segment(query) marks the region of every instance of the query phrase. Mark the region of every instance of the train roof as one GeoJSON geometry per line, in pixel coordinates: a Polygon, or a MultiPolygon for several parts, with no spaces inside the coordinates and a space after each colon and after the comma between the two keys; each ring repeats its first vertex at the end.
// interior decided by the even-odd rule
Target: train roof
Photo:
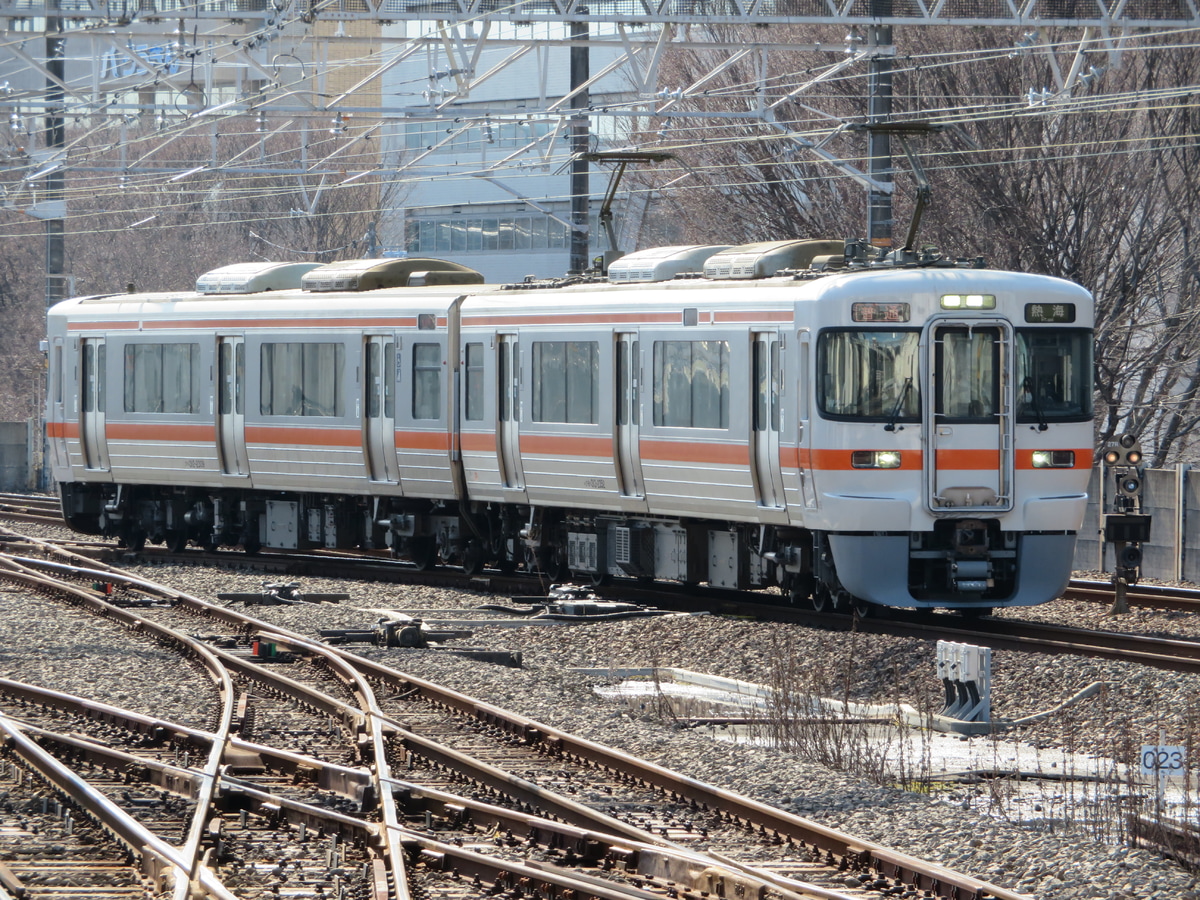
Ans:
{"type": "Polygon", "coordinates": [[[125,293],[73,298],[54,306],[48,315],[102,321],[175,319],[182,326],[279,320],[318,320],[332,325],[390,312],[443,312],[460,297],[468,312],[487,310],[503,316],[570,307],[572,312],[633,307],[677,310],[682,306],[778,305],[854,298],[935,299],[938,294],[1036,291],[1041,299],[1088,304],[1091,296],[1078,284],[1054,277],[966,265],[845,267],[836,251],[842,241],[774,241],[729,248],[719,246],[656,248],[630,255],[625,274],[610,281],[590,276],[515,284],[486,284],[478,272],[448,261],[415,258],[355,260],[315,267],[310,264],[256,263],[222,267],[198,280],[216,293],[192,291],[125,293]],[[231,293],[225,284],[233,278],[246,288],[269,285],[264,291],[231,293]],[[704,273],[679,270],[703,265],[704,273]],[[783,264],[796,264],[795,268],[774,269],[783,264]]]}

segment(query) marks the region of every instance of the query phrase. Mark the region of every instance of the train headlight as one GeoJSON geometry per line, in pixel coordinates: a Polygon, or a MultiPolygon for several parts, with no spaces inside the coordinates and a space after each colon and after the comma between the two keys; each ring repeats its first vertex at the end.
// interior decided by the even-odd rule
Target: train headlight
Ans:
{"type": "Polygon", "coordinates": [[[880,451],[860,450],[852,452],[851,462],[853,468],[894,469],[899,468],[901,464],[901,454],[897,451],[880,451]]]}
{"type": "Polygon", "coordinates": [[[1074,451],[1066,450],[1034,450],[1032,456],[1032,462],[1033,468],[1073,468],[1075,464],[1075,456],[1074,451]]]}
{"type": "Polygon", "coordinates": [[[990,310],[996,308],[996,295],[982,294],[949,294],[941,296],[941,308],[946,309],[990,310]]]}

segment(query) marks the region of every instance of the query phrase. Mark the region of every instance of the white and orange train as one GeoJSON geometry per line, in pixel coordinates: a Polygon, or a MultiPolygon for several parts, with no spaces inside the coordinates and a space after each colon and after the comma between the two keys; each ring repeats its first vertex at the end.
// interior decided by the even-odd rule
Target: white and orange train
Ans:
{"type": "Polygon", "coordinates": [[[200,278],[195,292],[118,294],[70,299],[48,312],[48,420],[49,452],[67,523],[81,532],[115,535],[130,546],[153,542],[258,548],[385,547],[419,565],[526,567],[598,581],[612,575],[739,587],[779,585],[792,600],[826,607],[942,607],[974,612],[1051,600],[1068,579],[1092,461],[1092,298],[1083,288],[1060,279],[983,268],[980,260],[863,265],[861,247],[830,241],[792,241],[733,247],[676,247],[631,254],[600,276],[515,285],[486,285],[472,270],[437,260],[363,260],[320,267],[302,264],[234,265],[200,278]]]}

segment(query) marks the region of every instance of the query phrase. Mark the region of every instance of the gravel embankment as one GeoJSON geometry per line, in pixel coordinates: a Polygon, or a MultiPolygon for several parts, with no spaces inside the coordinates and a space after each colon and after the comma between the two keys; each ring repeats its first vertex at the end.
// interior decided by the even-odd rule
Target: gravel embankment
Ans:
{"type": "MultiPolygon", "coordinates": [[[[417,676],[440,681],[471,695],[860,836],[1047,900],[1200,900],[1200,880],[1148,852],[1118,847],[1110,829],[1094,824],[1063,824],[1077,790],[1122,797],[1129,785],[1107,788],[1050,786],[1039,820],[1019,823],[979,812],[996,788],[986,783],[926,794],[901,791],[832,772],[800,754],[719,742],[698,731],[685,730],[654,708],[620,705],[599,699],[593,690],[598,680],[571,673],[571,667],[673,666],[756,682],[797,685],[814,693],[875,703],[903,702],[936,712],[942,701],[931,647],[909,639],[840,633],[719,618],[677,616],[600,624],[512,629],[480,627],[467,644],[523,652],[523,669],[480,663],[432,650],[379,650],[360,644],[357,650],[417,676]]],[[[1053,707],[1094,681],[1109,685],[1097,696],[1012,735],[1035,746],[1130,759],[1141,743],[1190,743],[1200,730],[1200,679],[1109,662],[997,651],[993,655],[993,710],[995,719],[1019,718],[1053,707]]],[[[12,592],[0,594],[0,673],[167,717],[189,715],[188,687],[154,651],[130,657],[119,647],[123,637],[108,626],[88,624],[12,592]]],[[[301,588],[311,592],[349,590],[353,600],[339,605],[251,608],[251,614],[314,636],[319,629],[374,625],[382,610],[425,611],[428,620],[453,617],[449,610],[496,600],[474,593],[305,579],[301,588]]],[[[1200,638],[1200,625],[1179,614],[1138,612],[1114,621],[1098,606],[1058,603],[1014,615],[1200,638]]],[[[138,574],[212,600],[219,591],[255,591],[263,577],[201,568],[143,568],[138,574]]],[[[979,753],[1002,756],[1007,738],[986,741],[979,753]]],[[[930,763],[916,758],[908,768],[924,772],[930,763]]]]}

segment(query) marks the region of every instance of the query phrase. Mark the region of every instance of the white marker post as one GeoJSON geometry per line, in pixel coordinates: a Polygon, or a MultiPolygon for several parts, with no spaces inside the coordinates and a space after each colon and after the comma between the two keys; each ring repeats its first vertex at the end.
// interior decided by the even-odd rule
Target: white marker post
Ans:
{"type": "Polygon", "coordinates": [[[1153,778],[1156,786],[1157,799],[1162,802],[1166,782],[1171,779],[1183,780],[1187,770],[1186,757],[1186,747],[1180,746],[1162,745],[1160,736],[1160,743],[1156,745],[1142,745],[1140,755],[1140,771],[1144,779],[1153,778]]]}

